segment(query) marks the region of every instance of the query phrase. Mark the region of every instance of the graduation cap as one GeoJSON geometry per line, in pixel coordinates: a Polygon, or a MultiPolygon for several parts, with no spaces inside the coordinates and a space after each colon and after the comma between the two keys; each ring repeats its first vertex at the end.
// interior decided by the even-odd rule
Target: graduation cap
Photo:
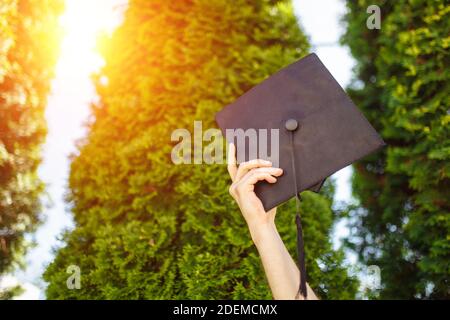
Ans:
{"type": "MultiPolygon", "coordinates": [[[[227,106],[216,115],[216,120],[224,136],[227,136],[227,129],[238,130],[278,129],[279,167],[283,169],[284,174],[277,178],[277,183],[273,184],[262,181],[255,184],[255,192],[262,202],[266,211],[296,196],[297,251],[300,274],[300,283],[299,292],[307,299],[305,262],[301,221],[299,209],[300,192],[307,190],[319,192],[323,183],[328,176],[382,147],[385,143],[319,59],[317,55],[313,53],[282,69],[238,98],[235,102],[227,106]]],[[[252,155],[247,146],[240,150],[237,144],[237,154],[244,153],[246,161],[261,157],[252,155]]],[[[235,136],[228,139],[235,144],[235,136]]],[[[267,147],[271,154],[270,142],[267,147]]]]}

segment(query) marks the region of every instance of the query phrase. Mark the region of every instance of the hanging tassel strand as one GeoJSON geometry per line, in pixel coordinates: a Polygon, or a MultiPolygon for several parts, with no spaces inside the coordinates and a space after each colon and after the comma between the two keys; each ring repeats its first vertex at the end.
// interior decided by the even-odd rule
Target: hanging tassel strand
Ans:
{"type": "Polygon", "coordinates": [[[297,239],[297,259],[299,270],[300,276],[300,280],[299,289],[296,298],[299,298],[299,294],[303,296],[306,301],[307,297],[306,274],[305,256],[304,247],[303,232],[301,220],[300,209],[300,202],[301,198],[298,190],[296,170],[295,162],[294,143],[294,132],[297,128],[297,123],[294,119],[295,125],[286,124],[286,128],[290,131],[291,153],[292,172],[293,174],[295,192],[296,204],[296,213],[297,239]]]}

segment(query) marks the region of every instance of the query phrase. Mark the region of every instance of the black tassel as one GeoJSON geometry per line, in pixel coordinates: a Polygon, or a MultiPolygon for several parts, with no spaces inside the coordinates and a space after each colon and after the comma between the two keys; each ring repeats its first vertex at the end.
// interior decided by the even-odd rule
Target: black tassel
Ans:
{"type": "Polygon", "coordinates": [[[297,257],[300,274],[300,276],[299,293],[303,296],[306,301],[307,298],[306,274],[305,255],[304,248],[303,233],[301,219],[299,212],[298,211],[296,215],[297,235],[297,257]]]}
{"type": "Polygon", "coordinates": [[[286,123],[286,128],[290,131],[291,153],[292,173],[294,182],[294,186],[296,201],[296,215],[297,237],[297,260],[299,269],[300,277],[299,289],[296,296],[298,299],[299,294],[303,296],[306,301],[307,297],[306,272],[305,257],[304,246],[303,233],[300,212],[300,196],[298,188],[296,170],[295,156],[294,147],[294,132],[298,127],[297,121],[293,120],[288,120],[286,123]]]}

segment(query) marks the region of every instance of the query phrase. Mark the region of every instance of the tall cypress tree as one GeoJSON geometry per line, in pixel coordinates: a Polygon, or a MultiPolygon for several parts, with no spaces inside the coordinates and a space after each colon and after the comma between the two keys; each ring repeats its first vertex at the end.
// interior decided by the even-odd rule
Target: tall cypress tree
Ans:
{"type": "Polygon", "coordinates": [[[57,57],[60,37],[57,19],[63,8],[63,2],[59,0],[1,0],[0,5],[0,275],[11,270],[20,260],[26,249],[27,245],[24,240],[24,235],[35,230],[41,219],[41,204],[38,198],[43,190],[43,183],[37,178],[37,168],[41,160],[40,147],[46,135],[44,112],[57,57]]]}
{"type": "MultiPolygon", "coordinates": [[[[76,223],[75,229],[65,235],[66,246],[60,249],[43,277],[49,282],[47,293],[48,298],[151,299],[176,298],[271,298],[259,258],[251,240],[243,218],[228,193],[229,179],[224,165],[176,165],[171,162],[171,133],[178,128],[193,129],[193,120],[201,120],[204,130],[215,127],[214,116],[217,111],[282,67],[306,54],[308,49],[307,40],[299,28],[289,1],[247,0],[228,1],[224,0],[163,1],[131,0],[126,12],[124,22],[104,44],[103,49],[106,65],[95,78],[100,101],[91,108],[96,119],[90,124],[90,130],[71,166],[70,196],[76,223]],[[66,286],[66,269],[70,264],[79,265],[81,273],[81,290],[68,290],[66,286]]],[[[308,269],[312,285],[323,298],[352,298],[357,284],[342,265],[342,251],[332,252],[329,235],[334,220],[329,191],[328,197],[305,193],[303,205],[308,269]]],[[[280,209],[277,223],[291,251],[295,253],[295,227],[292,202],[280,209]]]]}
{"type": "Polygon", "coordinates": [[[360,200],[361,208],[353,212],[354,230],[352,246],[358,253],[363,263],[380,266],[382,285],[380,298],[449,298],[450,222],[450,132],[449,128],[450,86],[449,53],[450,7],[443,1],[414,1],[400,0],[396,1],[347,1],[348,13],[345,18],[347,30],[343,40],[350,48],[357,61],[355,86],[349,89],[353,97],[369,119],[381,133],[388,145],[384,151],[366,159],[356,165],[353,187],[356,197],[360,200]],[[370,30],[366,28],[367,6],[377,4],[381,10],[382,21],[380,30],[370,30]]]}

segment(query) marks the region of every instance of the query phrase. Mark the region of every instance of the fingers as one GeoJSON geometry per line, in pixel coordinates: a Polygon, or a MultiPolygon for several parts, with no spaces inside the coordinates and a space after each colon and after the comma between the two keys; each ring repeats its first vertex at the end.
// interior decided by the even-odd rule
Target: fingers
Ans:
{"type": "Polygon", "coordinates": [[[232,143],[229,144],[229,149],[227,163],[227,168],[230,176],[233,182],[235,181],[235,177],[237,172],[236,159],[236,149],[234,144],[232,143]]]}
{"type": "MultiPolygon", "coordinates": [[[[229,147],[227,162],[227,168],[230,176],[233,182],[238,182],[247,174],[252,170],[262,168],[271,168],[272,165],[270,161],[260,159],[256,159],[241,163],[238,168],[236,162],[236,148],[234,144],[230,142],[229,147]]],[[[276,168],[272,168],[276,171],[270,171],[273,172],[277,172],[281,169],[276,168]]],[[[267,182],[273,181],[272,177],[267,179],[271,180],[267,182]]],[[[280,171],[281,175],[282,171],[280,171]]]]}
{"type": "Polygon", "coordinates": [[[259,168],[253,169],[246,173],[244,177],[242,179],[242,183],[246,185],[253,185],[257,183],[259,181],[265,180],[270,183],[274,183],[277,181],[276,177],[281,176],[283,172],[281,168],[265,167],[261,168],[259,168]]]}
{"type": "Polygon", "coordinates": [[[259,159],[255,159],[250,161],[241,163],[238,168],[235,176],[235,180],[238,181],[244,176],[251,170],[255,168],[266,167],[271,167],[272,163],[269,161],[259,159]]]}
{"type": "Polygon", "coordinates": [[[253,190],[253,186],[259,181],[265,180],[269,183],[275,183],[278,176],[282,175],[283,170],[279,168],[267,167],[263,167],[259,168],[255,168],[250,170],[243,178],[239,180],[235,180],[231,186],[229,190],[231,195],[234,197],[244,193],[244,191],[249,191],[253,190]]]}
{"type": "Polygon", "coordinates": [[[277,209],[277,207],[273,208],[267,212],[268,216],[271,217],[272,220],[274,220],[276,215],[277,209]]]}

